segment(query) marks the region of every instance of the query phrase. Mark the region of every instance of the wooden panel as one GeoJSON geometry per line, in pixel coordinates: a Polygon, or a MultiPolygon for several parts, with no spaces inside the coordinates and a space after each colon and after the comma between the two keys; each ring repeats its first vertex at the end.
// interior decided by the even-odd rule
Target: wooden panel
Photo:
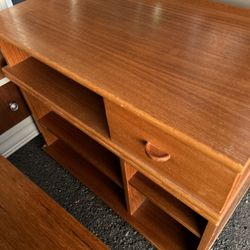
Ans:
{"type": "Polygon", "coordinates": [[[116,0],[100,1],[77,1],[74,6],[70,1],[55,2],[34,0],[4,11],[0,15],[1,32],[0,37],[18,46],[28,53],[109,99],[131,110],[160,127],[167,132],[190,145],[240,171],[249,159],[250,145],[250,122],[249,118],[250,106],[250,86],[248,81],[250,74],[248,67],[250,57],[248,53],[250,36],[249,31],[250,11],[200,0],[161,1],[156,2],[147,0],[131,1],[116,0]]]}
{"type": "Polygon", "coordinates": [[[58,141],[49,147],[45,147],[45,150],[61,164],[67,169],[78,179],[87,186],[124,219],[126,220],[140,232],[157,247],[160,249],[183,250],[188,250],[195,249],[194,245],[197,246],[197,239],[188,231],[180,226],[167,215],[151,203],[147,203],[136,213],[132,216],[127,213],[124,202],[121,195],[120,189],[106,177],[84,160],[68,146],[60,141],[58,141]],[[169,248],[170,245],[173,248],[169,248]]]}
{"type": "Polygon", "coordinates": [[[12,67],[8,67],[4,68],[4,71],[9,78],[13,80],[20,87],[34,95],[44,103],[65,117],[73,123],[81,124],[82,127],[96,134],[100,134],[103,136],[109,137],[109,133],[106,120],[103,101],[101,97],[90,91],[45,65],[32,58],[29,58],[21,63],[12,67]]]}
{"type": "Polygon", "coordinates": [[[229,195],[237,174],[221,164],[180,142],[166,133],[129,112],[123,108],[106,101],[106,111],[110,129],[111,139],[139,159],[141,165],[151,169],[163,183],[169,183],[169,191],[181,199],[183,195],[189,195],[192,202],[196,200],[199,206],[203,205],[208,207],[218,214],[222,210],[229,195]],[[150,142],[158,146],[167,153],[172,157],[166,162],[157,162],[148,157],[145,152],[145,142],[150,142]],[[178,186],[180,191],[176,194],[178,186]]]}
{"type": "Polygon", "coordinates": [[[198,250],[208,250],[210,249],[217,238],[232,215],[243,196],[248,190],[250,185],[250,160],[248,164],[248,165],[239,177],[232,193],[231,194],[226,206],[221,216],[221,220],[215,225],[212,223],[208,223],[208,224],[204,233],[204,235],[199,245],[198,250]]]}
{"type": "Polygon", "coordinates": [[[122,190],[109,179],[72,149],[64,143],[58,139],[55,143],[48,147],[44,147],[45,151],[47,152],[69,171],[73,175],[85,185],[89,187],[94,193],[102,199],[112,208],[116,211],[121,211],[125,212],[123,199],[122,190]]]}
{"type": "MultiPolygon", "coordinates": [[[[52,105],[65,118],[90,133],[108,147],[137,164],[136,168],[176,196],[211,220],[224,219],[225,213],[218,214],[218,210],[229,211],[228,207],[221,205],[233,203],[230,199],[238,200],[232,189],[238,186],[233,172],[245,170],[248,162],[250,149],[250,123],[249,116],[250,110],[249,59],[249,38],[250,12],[207,1],[193,0],[161,0],[156,3],[150,0],[128,1],[117,0],[100,1],[75,1],[73,6],[71,1],[52,2],[48,0],[42,1],[35,0],[26,2],[14,8],[4,11],[0,15],[0,37],[11,43],[5,51],[9,50],[9,65],[15,64],[28,56],[25,52],[56,69],[102,96],[148,121],[166,134],[188,146],[188,149],[181,152],[184,157],[180,165],[171,164],[173,158],[163,167],[145,161],[142,145],[126,137],[121,141],[129,143],[127,147],[109,141],[108,133],[100,135],[105,129],[97,133],[89,127],[74,117],[74,107],[68,113],[52,105]],[[214,187],[223,190],[213,196],[214,187]],[[190,167],[191,175],[186,175],[186,166],[190,167]],[[136,153],[128,150],[131,146],[135,147],[136,153]],[[13,45],[20,47],[23,51],[16,50],[13,45]],[[213,159],[223,164],[214,164],[213,159]],[[204,162],[200,160],[200,155],[204,156],[204,162]],[[224,180],[223,172],[225,176],[225,188],[222,184],[224,180]],[[191,181],[195,179],[193,187],[191,181]],[[191,153],[195,149],[196,154],[191,153]]],[[[147,217],[151,222],[151,213],[145,213],[137,220],[129,219],[148,235],[157,240],[158,234],[147,228],[147,217]],[[140,227],[138,220],[143,222],[140,227]]],[[[40,93],[36,92],[38,96],[51,107],[51,103],[41,97],[40,93]]],[[[150,124],[143,133],[148,136],[150,124]]],[[[160,239],[157,245],[163,247],[164,242],[160,239]]],[[[168,151],[168,143],[164,144],[163,149],[168,151]]],[[[142,134],[138,133],[138,140],[142,134]]],[[[158,132],[154,132],[154,138],[158,132]]],[[[131,128],[126,126],[127,131],[131,128]]]]}
{"type": "MultiPolygon", "coordinates": [[[[32,113],[33,118],[38,128],[42,134],[44,138],[47,145],[49,145],[53,143],[56,139],[54,136],[47,131],[43,130],[39,125],[37,121],[41,115],[45,114],[44,113],[49,108],[46,108],[43,104],[39,103],[36,99],[32,100],[33,98],[26,92],[22,89],[20,89],[21,92],[25,99],[26,103],[28,103],[29,107],[29,108],[32,113]]],[[[19,49],[15,46],[7,42],[0,40],[0,44],[1,50],[4,54],[9,66],[13,66],[21,62],[29,57],[28,54],[23,51],[19,49]]]]}
{"type": "Polygon", "coordinates": [[[167,193],[167,192],[138,172],[129,182],[131,185],[142,193],[157,206],[172,217],[198,237],[202,236],[205,226],[205,221],[202,217],[197,214],[174,197],[167,193]]]}
{"type": "Polygon", "coordinates": [[[152,203],[146,200],[143,205],[138,209],[134,215],[134,217],[140,221],[141,225],[144,229],[145,233],[150,234],[152,238],[156,242],[159,249],[174,250],[193,250],[197,248],[198,239],[189,232],[161,210],[156,206],[152,203]]]}
{"type": "Polygon", "coordinates": [[[39,188],[31,182],[28,178],[23,175],[6,160],[0,156],[0,248],[3,249],[85,249],[107,249],[104,245],[76,220],[39,188]]]}
{"type": "Polygon", "coordinates": [[[108,177],[113,181],[119,186],[123,188],[122,178],[120,166],[119,158],[103,147],[88,136],[79,130],[59,116],[53,112],[51,112],[39,120],[39,124],[44,127],[70,146],[84,158],[108,177]]]}
{"type": "Polygon", "coordinates": [[[122,160],[121,161],[121,166],[123,181],[124,185],[124,189],[127,207],[129,214],[134,214],[135,212],[145,200],[147,198],[140,192],[139,192],[135,189],[129,184],[130,179],[136,174],[137,170],[131,166],[126,162],[122,160]]]}
{"type": "Polygon", "coordinates": [[[4,133],[4,132],[24,119],[30,115],[29,111],[23,98],[20,92],[16,86],[12,83],[10,82],[0,87],[0,115],[1,119],[0,126],[0,134],[4,133]],[[13,102],[15,102],[18,106],[18,110],[13,112],[10,108],[9,104],[13,102]]]}
{"type": "Polygon", "coordinates": [[[12,66],[19,63],[20,62],[28,58],[29,56],[27,53],[22,50],[19,49],[15,46],[5,41],[0,39],[0,48],[3,55],[9,66],[12,66]]]}
{"type": "Polygon", "coordinates": [[[40,126],[39,122],[38,121],[39,119],[50,112],[51,112],[51,108],[48,106],[47,106],[40,101],[36,98],[27,92],[21,89],[26,101],[28,104],[35,122],[44,139],[46,143],[46,145],[50,145],[54,143],[57,139],[57,137],[55,136],[47,130],[40,126]]]}
{"type": "MultiPolygon", "coordinates": [[[[102,99],[98,96],[61,75],[53,70],[33,59],[29,59],[11,68],[5,70],[10,78],[12,77],[21,87],[34,94],[66,119],[78,127],[86,132],[90,132],[95,139],[109,137],[107,123],[103,106],[102,99]],[[38,81],[32,81],[38,77],[39,75],[38,81]],[[46,72],[46,74],[41,74],[41,72],[46,72]],[[54,83],[58,81],[58,86],[54,83]]],[[[202,211],[206,209],[207,204],[201,204],[200,200],[195,201],[190,195],[184,194],[181,196],[186,196],[192,204],[195,204],[196,211],[203,214],[202,211]]],[[[198,189],[205,198],[208,199],[207,193],[212,195],[211,190],[203,186],[207,183],[211,185],[210,181],[206,181],[201,185],[197,182],[198,189]]],[[[171,192],[180,196],[180,191],[177,190],[175,186],[166,179],[164,179],[165,186],[171,186],[171,192]]],[[[195,189],[190,181],[191,179],[184,174],[180,176],[178,172],[176,172],[178,178],[187,178],[191,188],[195,189]]],[[[218,171],[213,165],[209,165],[208,168],[213,168],[213,171],[209,173],[209,177],[216,181],[212,176],[214,170],[218,171]]],[[[205,218],[211,218],[215,221],[216,214],[213,215],[210,210],[214,208],[210,208],[209,215],[205,218]]],[[[135,150],[131,152],[121,145],[123,151],[129,151],[130,155],[134,155],[135,150]]],[[[147,165],[147,171],[151,169],[155,172],[151,165],[147,165]]],[[[157,174],[157,178],[166,176],[166,174],[157,174]]],[[[197,171],[201,171],[199,165],[195,165],[197,171]]],[[[208,201],[216,203],[216,202],[214,198],[208,201]]],[[[105,147],[107,142],[110,149],[110,142],[105,141],[105,147]]],[[[200,172],[198,172],[197,177],[201,178],[200,172]]],[[[189,147],[187,151],[183,153],[186,154],[190,151],[189,147]]],[[[229,187],[223,186],[222,191],[229,187]]],[[[217,193],[215,197],[222,198],[217,193]]],[[[124,124],[122,124],[118,129],[123,128],[124,124]]],[[[129,140],[128,136],[124,141],[129,140]]],[[[225,170],[230,174],[230,170],[225,170]]],[[[133,140],[130,146],[134,144],[133,140]]],[[[130,124],[126,127],[129,129],[130,124]]],[[[136,154],[134,158],[138,158],[136,154]]],[[[188,160],[193,160],[193,157],[188,160]]],[[[140,162],[141,164],[141,158],[139,158],[140,162]]],[[[112,145],[114,150],[114,145],[112,145]]]]}
{"type": "Polygon", "coordinates": [[[1,53],[0,51],[0,81],[3,77],[4,79],[4,75],[2,71],[2,67],[6,65],[5,59],[4,58],[1,53]]]}

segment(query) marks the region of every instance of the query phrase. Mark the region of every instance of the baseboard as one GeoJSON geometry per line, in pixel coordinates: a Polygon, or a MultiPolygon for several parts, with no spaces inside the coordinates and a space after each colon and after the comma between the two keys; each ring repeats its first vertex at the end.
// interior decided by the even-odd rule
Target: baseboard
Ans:
{"type": "Polygon", "coordinates": [[[4,85],[10,81],[7,77],[3,77],[5,78],[0,79],[0,87],[4,85]]]}
{"type": "Polygon", "coordinates": [[[7,8],[13,6],[12,0],[2,0],[4,1],[0,1],[0,10],[6,9],[7,8]]]}
{"type": "Polygon", "coordinates": [[[14,6],[13,5],[12,0],[5,0],[6,3],[8,7],[14,6]]]}
{"type": "Polygon", "coordinates": [[[16,151],[35,137],[40,133],[37,129],[31,116],[30,116],[25,119],[16,125],[14,126],[4,133],[0,135],[0,154],[1,154],[5,157],[9,156],[16,151]]]}

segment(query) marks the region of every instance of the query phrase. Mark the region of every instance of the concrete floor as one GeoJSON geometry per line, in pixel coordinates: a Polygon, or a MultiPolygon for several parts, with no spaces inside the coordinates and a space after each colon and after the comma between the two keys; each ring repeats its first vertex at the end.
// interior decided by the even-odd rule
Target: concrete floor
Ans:
{"type": "MultiPolygon", "coordinates": [[[[107,244],[112,249],[127,249],[125,250],[140,249],[144,250],[151,249],[155,248],[129,225],[118,216],[90,191],[61,167],[42,150],[43,140],[40,136],[38,136],[11,156],[8,158],[11,162],[52,197],[62,206],[91,231],[107,244]]],[[[250,250],[250,189],[243,199],[217,241],[212,250],[250,250]]]]}

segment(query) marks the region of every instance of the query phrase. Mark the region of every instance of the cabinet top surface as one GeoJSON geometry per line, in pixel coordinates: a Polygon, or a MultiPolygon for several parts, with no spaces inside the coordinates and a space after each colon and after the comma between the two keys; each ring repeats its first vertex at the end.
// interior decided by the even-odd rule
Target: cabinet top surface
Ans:
{"type": "Polygon", "coordinates": [[[14,44],[40,60],[96,92],[147,119],[179,138],[223,159],[236,166],[244,166],[249,159],[250,149],[250,32],[250,10],[199,0],[142,0],[136,1],[130,0],[67,0],[63,1],[49,0],[29,0],[12,8],[2,11],[0,15],[0,37],[14,44]]]}

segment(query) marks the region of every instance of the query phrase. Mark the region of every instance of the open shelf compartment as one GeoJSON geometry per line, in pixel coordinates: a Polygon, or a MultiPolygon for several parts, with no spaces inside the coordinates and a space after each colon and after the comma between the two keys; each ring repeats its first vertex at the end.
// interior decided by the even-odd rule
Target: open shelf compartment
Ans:
{"type": "MultiPolygon", "coordinates": [[[[109,131],[102,97],[84,87],[33,58],[29,58],[24,61],[12,67],[5,67],[4,71],[7,76],[21,88],[39,100],[54,111],[47,114],[39,120],[39,124],[55,135],[58,139],[50,145],[45,147],[46,151],[72,174],[104,201],[110,207],[133,226],[157,247],[162,249],[183,250],[197,249],[199,238],[188,230],[175,220],[174,216],[158,206],[154,204],[155,200],[146,199],[133,215],[129,214],[126,209],[124,189],[119,166],[119,159],[88,136],[103,139],[110,139],[109,131]]],[[[138,188],[138,190],[148,197],[142,190],[138,188]]]]}
{"type": "Polygon", "coordinates": [[[146,199],[143,203],[132,216],[141,224],[138,228],[145,236],[149,236],[152,241],[153,241],[157,248],[161,249],[182,250],[192,250],[197,249],[199,242],[199,238],[194,235],[162,210],[148,199],[146,199]]]}
{"type": "Polygon", "coordinates": [[[124,199],[123,190],[89,163],[64,142],[59,139],[52,144],[52,145],[44,147],[44,150],[53,158],[66,169],[74,176],[85,185],[98,196],[103,200],[112,208],[116,211],[124,211],[124,199]]]}
{"type": "Polygon", "coordinates": [[[87,131],[95,136],[109,138],[109,131],[104,107],[103,98],[95,93],[84,87],[53,69],[46,65],[31,57],[12,67],[7,66],[3,70],[6,75],[10,79],[20,87],[40,100],[67,120],[72,122],[75,126],[84,128],[87,131]]]}
{"type": "Polygon", "coordinates": [[[147,199],[140,208],[132,216],[127,212],[125,202],[123,190],[114,183],[97,169],[84,159],[70,147],[59,139],[51,145],[44,148],[55,160],[65,168],[74,176],[91,190],[105,202],[109,206],[124,219],[133,226],[158,248],[162,249],[181,250],[189,250],[196,249],[198,244],[199,239],[175,221],[168,215],[147,199]]]}
{"type": "Polygon", "coordinates": [[[57,137],[71,147],[75,151],[85,159],[106,176],[108,177],[121,188],[123,188],[123,185],[119,158],[112,153],[108,150],[99,144],[87,135],[78,129],[61,117],[54,112],[50,112],[39,120],[39,124],[55,135],[57,137]]]}
{"type": "Polygon", "coordinates": [[[200,238],[204,231],[206,224],[206,220],[184,204],[180,201],[171,195],[159,186],[143,175],[138,172],[129,181],[130,185],[139,191],[144,195],[153,203],[179,223],[186,228],[196,236],[200,238]]]}

